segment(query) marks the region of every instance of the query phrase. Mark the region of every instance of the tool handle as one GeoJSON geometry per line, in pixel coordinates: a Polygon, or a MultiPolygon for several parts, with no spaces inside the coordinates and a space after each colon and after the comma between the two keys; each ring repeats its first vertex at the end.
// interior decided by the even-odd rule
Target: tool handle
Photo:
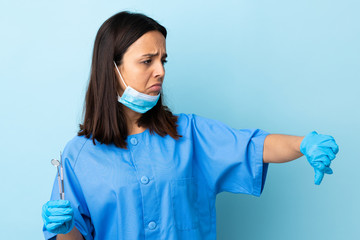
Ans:
{"type": "Polygon", "coordinates": [[[60,175],[59,174],[57,178],[58,178],[59,191],[60,195],[60,199],[64,200],[63,199],[62,197],[64,196],[62,196],[63,194],[61,183],[60,175]]]}

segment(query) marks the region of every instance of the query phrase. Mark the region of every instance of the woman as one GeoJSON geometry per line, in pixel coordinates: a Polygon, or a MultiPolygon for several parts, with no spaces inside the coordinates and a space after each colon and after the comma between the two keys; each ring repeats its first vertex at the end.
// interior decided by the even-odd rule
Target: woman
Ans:
{"type": "Polygon", "coordinates": [[[272,134],[260,129],[233,129],[218,121],[205,118],[192,114],[174,114],[162,103],[162,86],[165,74],[164,65],[167,57],[165,40],[167,33],[164,27],[145,15],[123,11],[109,18],[100,28],[97,34],[94,47],[89,85],[86,96],[85,117],[77,136],[68,142],[63,152],[65,195],[66,200],[57,200],[59,195],[56,181],[54,185],[51,200],[43,205],[44,234],[46,239],[99,239],[216,239],[215,194],[224,191],[249,194],[259,197],[263,189],[269,163],[278,163],[290,161],[300,157],[304,154],[315,171],[315,183],[320,184],[324,173],[331,174],[330,164],[339,149],[332,136],[318,134],[314,131],[304,137],[276,134],[272,134]]]}

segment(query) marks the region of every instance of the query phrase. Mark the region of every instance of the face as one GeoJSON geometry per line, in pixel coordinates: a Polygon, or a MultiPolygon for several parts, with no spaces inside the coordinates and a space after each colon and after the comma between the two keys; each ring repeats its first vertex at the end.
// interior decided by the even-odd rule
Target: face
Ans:
{"type": "MultiPolygon", "coordinates": [[[[166,46],[165,37],[158,31],[149,31],[136,40],[127,50],[124,55],[122,60],[122,64],[118,66],[120,72],[126,85],[130,86],[136,90],[143,93],[154,96],[159,94],[164,79],[165,73],[164,65],[166,61],[167,54],[166,53],[166,46]]],[[[119,82],[118,94],[121,96],[126,87],[121,80],[121,79],[115,67],[115,72],[119,82]]]]}

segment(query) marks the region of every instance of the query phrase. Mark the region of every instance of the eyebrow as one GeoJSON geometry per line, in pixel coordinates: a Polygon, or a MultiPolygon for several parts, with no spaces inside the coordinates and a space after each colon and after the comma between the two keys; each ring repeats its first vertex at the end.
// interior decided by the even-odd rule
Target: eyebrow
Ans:
{"type": "MultiPolygon", "coordinates": [[[[142,55],[142,57],[151,57],[156,56],[160,53],[151,54],[153,53],[150,53],[142,55]]],[[[167,58],[166,57],[168,56],[166,52],[164,55],[163,53],[163,57],[167,58]]]]}

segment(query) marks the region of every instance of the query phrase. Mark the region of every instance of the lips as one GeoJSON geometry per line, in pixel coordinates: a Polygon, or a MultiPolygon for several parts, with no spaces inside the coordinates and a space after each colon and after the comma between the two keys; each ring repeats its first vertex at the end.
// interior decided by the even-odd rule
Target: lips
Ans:
{"type": "Polygon", "coordinates": [[[157,84],[152,85],[149,89],[151,91],[160,91],[162,88],[162,84],[159,83],[157,84]]]}
{"type": "Polygon", "coordinates": [[[161,85],[154,85],[149,88],[150,91],[155,91],[153,92],[157,91],[160,91],[162,89],[161,85]]]}
{"type": "Polygon", "coordinates": [[[161,87],[163,85],[159,83],[157,84],[155,84],[150,87],[151,88],[155,86],[161,87]]]}

